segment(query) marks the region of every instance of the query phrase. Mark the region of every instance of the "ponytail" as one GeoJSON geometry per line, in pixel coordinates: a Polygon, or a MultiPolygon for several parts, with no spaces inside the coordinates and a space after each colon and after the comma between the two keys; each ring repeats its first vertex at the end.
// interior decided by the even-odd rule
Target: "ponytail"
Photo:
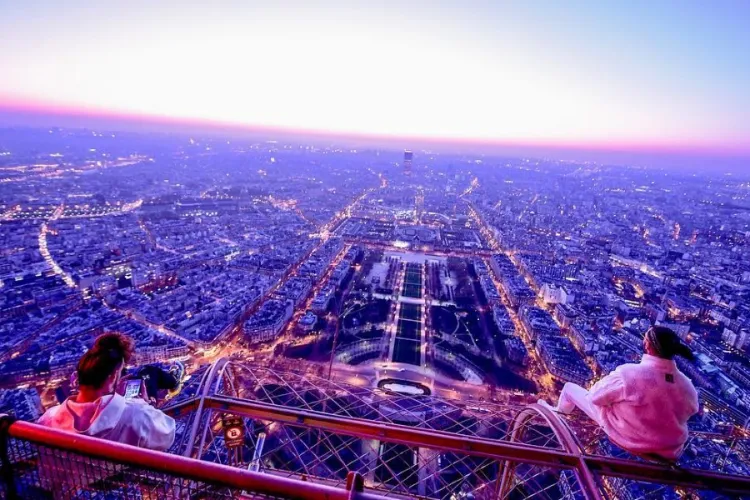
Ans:
{"type": "Polygon", "coordinates": [[[691,361],[695,359],[693,352],[680,338],[675,332],[668,328],[660,326],[654,326],[649,329],[646,334],[648,341],[658,357],[671,360],[675,356],[679,356],[691,361]]]}
{"type": "Polygon", "coordinates": [[[679,345],[675,354],[689,361],[695,361],[695,356],[691,349],[685,344],[681,342],[679,345]]]}

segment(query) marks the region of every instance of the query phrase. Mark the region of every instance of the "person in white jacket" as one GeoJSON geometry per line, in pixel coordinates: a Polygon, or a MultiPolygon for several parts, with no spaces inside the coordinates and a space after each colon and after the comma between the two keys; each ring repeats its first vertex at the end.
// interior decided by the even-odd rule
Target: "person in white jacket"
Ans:
{"type": "Polygon", "coordinates": [[[77,395],[68,399],[62,404],[49,409],[39,420],[40,424],[54,428],[159,451],[167,450],[174,442],[175,424],[173,419],[147,403],[143,396],[128,399],[117,393],[123,369],[131,359],[134,350],[132,340],[127,336],[117,333],[108,333],[97,338],[93,347],[78,361],[77,372],[80,388],[77,395]]]}
{"type": "Polygon", "coordinates": [[[687,420],[699,411],[698,395],[691,381],[677,367],[673,357],[679,356],[692,360],[694,355],[673,331],[664,327],[651,327],[644,337],[644,354],[640,364],[623,364],[597,382],[588,391],[577,384],[565,383],[556,407],[551,406],[542,399],[538,403],[562,414],[570,414],[576,406],[601,426],[613,443],[634,454],[645,456],[651,455],[674,462],[680,455],[688,438],[687,420]]]}

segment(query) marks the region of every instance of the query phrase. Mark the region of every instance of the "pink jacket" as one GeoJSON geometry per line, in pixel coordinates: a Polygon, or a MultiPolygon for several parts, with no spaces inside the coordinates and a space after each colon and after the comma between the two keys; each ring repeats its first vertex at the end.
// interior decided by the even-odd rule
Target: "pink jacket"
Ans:
{"type": "Polygon", "coordinates": [[[667,459],[677,459],[681,453],[688,436],[687,420],[698,411],[698,395],[692,383],[677,367],[674,361],[645,354],[640,363],[622,365],[593,385],[589,394],[591,401],[598,409],[601,415],[600,423],[614,443],[635,454],[655,454],[667,459]]]}

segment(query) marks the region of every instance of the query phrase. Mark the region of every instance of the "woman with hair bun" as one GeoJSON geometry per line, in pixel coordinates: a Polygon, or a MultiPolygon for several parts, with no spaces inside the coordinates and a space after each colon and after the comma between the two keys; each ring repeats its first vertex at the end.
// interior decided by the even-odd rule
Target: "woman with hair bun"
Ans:
{"type": "Polygon", "coordinates": [[[161,451],[168,449],[174,441],[175,423],[173,419],[157,409],[149,405],[142,386],[139,394],[127,398],[117,393],[125,366],[130,362],[134,352],[133,341],[121,333],[107,333],[97,338],[93,346],[80,359],[77,368],[79,391],[77,395],[68,399],[62,404],[49,409],[40,419],[39,424],[63,430],[161,451]]]}
{"type": "Polygon", "coordinates": [[[699,411],[697,393],[691,381],[678,368],[673,358],[679,356],[689,360],[695,359],[692,352],[671,329],[655,326],[647,331],[644,338],[644,354],[640,364],[622,364],[587,390],[576,384],[566,382],[555,408],[542,399],[539,404],[563,414],[570,414],[576,406],[600,425],[612,442],[632,453],[640,455],[652,455],[670,461],[676,460],[682,452],[688,437],[687,420],[699,411]]]}

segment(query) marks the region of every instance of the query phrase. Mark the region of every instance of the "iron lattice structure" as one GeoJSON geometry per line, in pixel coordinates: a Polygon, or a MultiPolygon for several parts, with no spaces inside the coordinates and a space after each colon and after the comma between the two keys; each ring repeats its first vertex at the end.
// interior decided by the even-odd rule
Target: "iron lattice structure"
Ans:
{"type": "Polygon", "coordinates": [[[703,453],[703,471],[670,465],[654,463],[630,455],[610,444],[599,428],[583,416],[562,418],[538,405],[525,406],[502,403],[446,400],[431,396],[404,396],[320,376],[317,371],[300,365],[300,370],[261,368],[223,358],[210,367],[196,383],[195,396],[173,405],[169,410],[185,429],[173,451],[187,457],[340,487],[345,485],[348,472],[355,472],[364,478],[366,490],[380,495],[431,498],[633,498],[724,498],[744,491],[750,485],[747,466],[748,441],[743,438],[711,435],[693,435],[689,445],[703,453]],[[243,417],[245,437],[241,447],[229,449],[225,446],[222,422],[228,415],[243,417]]]}
{"type": "Polygon", "coordinates": [[[428,396],[404,396],[321,377],[307,366],[300,371],[266,369],[224,359],[196,373],[166,410],[177,420],[177,439],[169,453],[161,453],[48,429],[29,423],[0,420],[1,498],[126,498],[130,499],[275,498],[375,499],[380,498],[491,499],[581,499],[750,498],[750,478],[746,470],[748,443],[744,436],[693,435],[691,447],[700,451],[700,461],[690,457],[691,468],[645,461],[614,448],[594,425],[583,418],[564,418],[536,404],[525,406],[484,402],[450,401],[428,396]],[[240,431],[230,436],[227,421],[240,431]]]}

